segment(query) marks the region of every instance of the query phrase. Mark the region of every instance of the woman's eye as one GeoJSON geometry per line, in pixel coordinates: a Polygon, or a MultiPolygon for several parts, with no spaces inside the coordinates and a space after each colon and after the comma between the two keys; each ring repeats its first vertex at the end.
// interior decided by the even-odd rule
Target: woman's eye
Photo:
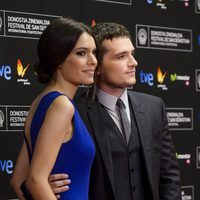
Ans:
{"type": "Polygon", "coordinates": [[[95,56],[97,56],[97,50],[95,50],[91,53],[95,56]]]}
{"type": "Polygon", "coordinates": [[[76,54],[80,56],[84,56],[86,54],[85,51],[78,51],[76,54]]]}

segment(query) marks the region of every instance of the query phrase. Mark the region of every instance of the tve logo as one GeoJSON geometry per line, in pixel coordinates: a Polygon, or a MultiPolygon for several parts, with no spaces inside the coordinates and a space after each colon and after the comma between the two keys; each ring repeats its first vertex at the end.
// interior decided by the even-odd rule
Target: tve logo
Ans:
{"type": "Polygon", "coordinates": [[[147,3],[152,4],[153,2],[153,0],[147,0],[147,3]]]}
{"type": "Polygon", "coordinates": [[[0,160],[0,172],[3,171],[1,172],[6,172],[8,174],[12,174],[13,172],[13,164],[12,160],[0,160]]]}
{"type": "Polygon", "coordinates": [[[150,86],[153,86],[154,84],[154,77],[152,73],[146,73],[142,71],[141,70],[139,74],[140,78],[140,82],[142,83],[146,83],[150,86]]]}
{"type": "Polygon", "coordinates": [[[198,36],[198,44],[200,48],[200,33],[198,36]]]}
{"type": "Polygon", "coordinates": [[[200,112],[198,115],[199,123],[200,121],[200,112]]]}
{"type": "Polygon", "coordinates": [[[0,68],[0,77],[4,77],[6,80],[10,80],[11,78],[11,67],[7,65],[5,66],[6,65],[2,65],[0,68]]]}

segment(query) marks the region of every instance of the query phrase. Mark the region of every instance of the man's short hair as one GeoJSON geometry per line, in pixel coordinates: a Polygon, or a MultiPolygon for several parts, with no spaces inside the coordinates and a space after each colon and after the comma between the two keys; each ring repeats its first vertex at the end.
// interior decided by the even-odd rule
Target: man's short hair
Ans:
{"type": "Polygon", "coordinates": [[[106,50],[103,46],[102,44],[104,40],[112,40],[113,38],[126,37],[130,38],[131,40],[131,36],[129,32],[126,27],[120,24],[119,24],[112,22],[106,22],[104,23],[98,23],[92,27],[92,32],[95,38],[97,44],[98,52],[97,56],[98,64],[101,64],[104,53],[105,55],[106,50]]]}

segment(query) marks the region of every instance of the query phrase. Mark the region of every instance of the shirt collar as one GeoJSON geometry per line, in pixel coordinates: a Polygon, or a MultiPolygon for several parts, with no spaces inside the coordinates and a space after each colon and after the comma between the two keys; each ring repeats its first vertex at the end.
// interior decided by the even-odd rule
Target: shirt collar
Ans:
{"type": "MultiPolygon", "coordinates": [[[[113,111],[115,111],[115,107],[118,97],[112,95],[98,88],[97,87],[96,92],[99,102],[107,108],[113,111]]],[[[126,88],[120,98],[123,102],[124,103],[126,108],[128,108],[128,99],[127,90],[126,88]]]]}

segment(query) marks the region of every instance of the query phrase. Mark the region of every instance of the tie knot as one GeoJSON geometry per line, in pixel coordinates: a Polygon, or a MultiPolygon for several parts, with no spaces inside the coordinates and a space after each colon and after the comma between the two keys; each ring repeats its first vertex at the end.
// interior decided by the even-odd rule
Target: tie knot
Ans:
{"type": "Polygon", "coordinates": [[[123,101],[119,98],[118,99],[116,105],[119,109],[125,109],[125,106],[123,101]]]}

